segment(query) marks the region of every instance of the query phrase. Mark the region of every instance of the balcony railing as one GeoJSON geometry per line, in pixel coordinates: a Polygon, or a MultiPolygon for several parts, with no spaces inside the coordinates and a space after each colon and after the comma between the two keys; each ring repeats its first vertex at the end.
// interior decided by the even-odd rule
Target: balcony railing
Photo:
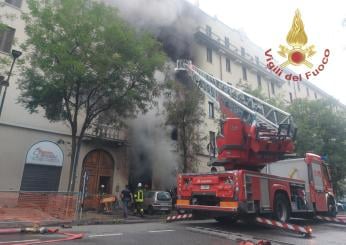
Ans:
{"type": "Polygon", "coordinates": [[[241,50],[231,43],[230,42],[227,46],[224,39],[212,32],[208,33],[205,28],[201,27],[198,27],[195,36],[200,39],[205,41],[208,42],[224,52],[225,53],[231,56],[235,59],[247,65],[251,68],[259,72],[263,75],[277,82],[281,85],[285,82],[279,78],[274,74],[273,74],[266,69],[266,65],[262,62],[261,61],[257,62],[255,58],[250,54],[246,52],[244,53],[246,54],[241,54],[241,50]]]}
{"type": "Polygon", "coordinates": [[[104,125],[100,124],[92,124],[86,131],[85,136],[95,138],[99,138],[105,140],[112,141],[121,142],[125,143],[127,140],[127,130],[125,129],[120,129],[113,126],[104,125]]]}

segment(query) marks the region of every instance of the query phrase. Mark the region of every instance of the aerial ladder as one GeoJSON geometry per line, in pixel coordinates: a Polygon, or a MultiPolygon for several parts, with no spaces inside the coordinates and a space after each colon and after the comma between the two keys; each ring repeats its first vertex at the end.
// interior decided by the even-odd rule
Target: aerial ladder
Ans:
{"type": "Polygon", "coordinates": [[[192,80],[211,101],[218,105],[223,116],[221,122],[220,131],[216,139],[216,143],[218,151],[217,157],[213,156],[209,164],[211,166],[223,166],[225,170],[240,169],[259,170],[267,164],[281,159],[287,154],[292,153],[294,149],[293,140],[296,130],[292,118],[290,114],[272,105],[241,90],[236,87],[213,76],[192,64],[190,60],[178,60],[176,66],[176,71],[186,71],[192,80]]]}

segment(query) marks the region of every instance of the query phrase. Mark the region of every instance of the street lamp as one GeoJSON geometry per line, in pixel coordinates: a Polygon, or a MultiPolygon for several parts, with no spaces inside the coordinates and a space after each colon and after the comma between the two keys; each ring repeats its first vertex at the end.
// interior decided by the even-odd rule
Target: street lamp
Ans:
{"type": "Polygon", "coordinates": [[[12,53],[13,60],[11,66],[10,70],[7,77],[6,81],[4,76],[0,76],[0,96],[1,94],[3,85],[4,87],[5,85],[5,89],[3,95],[1,99],[0,110],[0,117],[1,115],[4,103],[5,97],[6,97],[7,89],[9,85],[10,78],[12,74],[12,72],[16,59],[20,57],[22,54],[22,52],[17,50],[15,50],[13,49],[11,53],[12,53]]]}

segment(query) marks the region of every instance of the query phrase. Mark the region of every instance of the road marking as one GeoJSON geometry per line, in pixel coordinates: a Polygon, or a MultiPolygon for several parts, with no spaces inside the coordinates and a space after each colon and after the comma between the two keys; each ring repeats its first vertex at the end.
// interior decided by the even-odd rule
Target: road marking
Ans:
{"type": "Polygon", "coordinates": [[[176,230],[151,230],[153,231],[149,231],[147,232],[153,233],[166,232],[171,232],[176,230]]]}
{"type": "Polygon", "coordinates": [[[0,242],[0,244],[11,244],[15,243],[30,242],[35,242],[40,240],[38,239],[34,239],[30,240],[24,240],[14,241],[10,241],[0,242]]]}
{"type": "Polygon", "coordinates": [[[101,234],[91,235],[87,236],[90,238],[97,237],[101,237],[116,236],[120,236],[124,234],[122,233],[113,233],[111,234],[101,234]]]}

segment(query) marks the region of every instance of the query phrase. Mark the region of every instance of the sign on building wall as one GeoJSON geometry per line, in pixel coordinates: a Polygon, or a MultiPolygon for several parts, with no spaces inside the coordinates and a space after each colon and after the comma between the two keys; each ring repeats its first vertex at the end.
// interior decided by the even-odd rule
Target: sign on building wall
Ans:
{"type": "Polygon", "coordinates": [[[34,164],[50,166],[60,166],[60,168],[63,164],[63,153],[59,146],[56,144],[52,142],[48,141],[43,141],[35,144],[30,148],[27,154],[26,159],[26,163],[29,164],[34,164]]]}

